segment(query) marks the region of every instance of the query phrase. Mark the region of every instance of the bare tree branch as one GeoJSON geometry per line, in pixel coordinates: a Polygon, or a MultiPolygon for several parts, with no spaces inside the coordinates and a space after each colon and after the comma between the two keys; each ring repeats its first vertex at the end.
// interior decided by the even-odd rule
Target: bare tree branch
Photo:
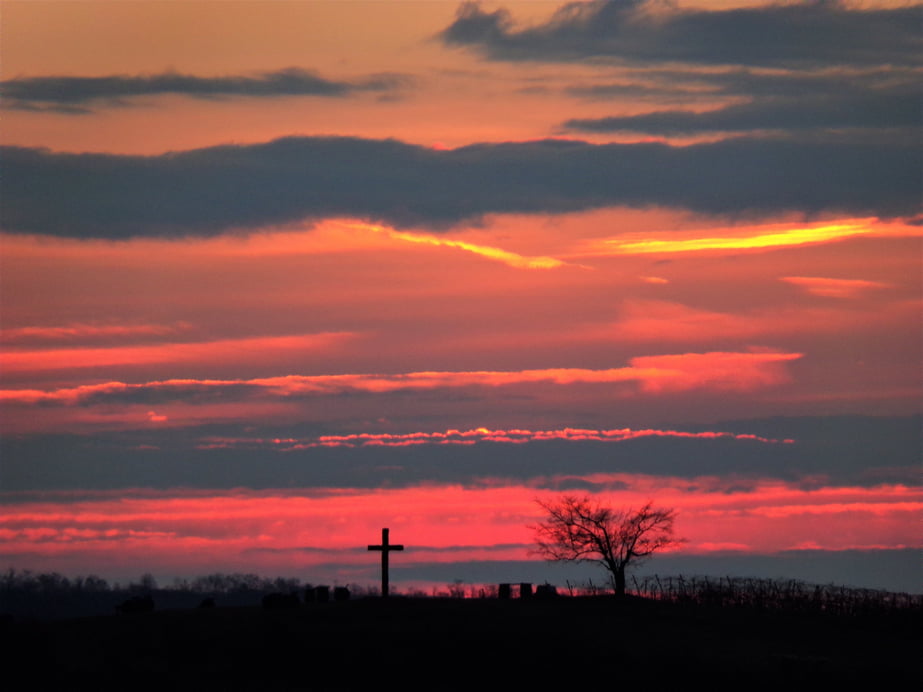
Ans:
{"type": "Polygon", "coordinates": [[[565,495],[554,501],[535,500],[546,513],[545,520],[530,527],[535,535],[536,553],[550,561],[597,562],[608,570],[617,596],[625,594],[625,569],[643,561],[658,551],[682,543],[684,539],[675,537],[673,532],[676,513],[674,509],[658,509],[649,501],[638,510],[631,509],[619,510],[593,502],[586,496],[565,495]]]}

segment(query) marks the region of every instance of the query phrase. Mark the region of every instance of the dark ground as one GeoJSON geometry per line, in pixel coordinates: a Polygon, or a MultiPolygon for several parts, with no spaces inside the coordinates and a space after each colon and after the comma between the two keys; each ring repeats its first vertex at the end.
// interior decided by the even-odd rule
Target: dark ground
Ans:
{"type": "Polygon", "coordinates": [[[874,683],[876,689],[895,684],[920,686],[921,613],[912,611],[864,617],[764,612],[684,606],[633,599],[619,601],[605,596],[532,601],[483,599],[370,599],[305,605],[293,610],[269,611],[254,607],[172,610],[50,621],[6,620],[0,624],[6,679],[24,677],[16,689],[73,689],[342,690],[382,688],[440,690],[488,688],[523,690],[621,688],[624,684],[658,690],[677,685],[727,688],[743,685],[874,683]]]}

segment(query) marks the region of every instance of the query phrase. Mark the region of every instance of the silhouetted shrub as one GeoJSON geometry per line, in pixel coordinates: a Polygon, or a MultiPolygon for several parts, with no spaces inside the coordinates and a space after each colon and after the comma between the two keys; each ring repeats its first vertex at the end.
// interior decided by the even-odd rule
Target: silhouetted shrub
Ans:
{"type": "Polygon", "coordinates": [[[858,615],[882,613],[892,611],[923,610],[923,595],[916,595],[842,586],[809,584],[798,580],[786,579],[691,577],[660,577],[656,575],[634,580],[634,593],[642,597],[696,605],[735,608],[747,608],[766,611],[819,612],[843,615],[858,615]]]}

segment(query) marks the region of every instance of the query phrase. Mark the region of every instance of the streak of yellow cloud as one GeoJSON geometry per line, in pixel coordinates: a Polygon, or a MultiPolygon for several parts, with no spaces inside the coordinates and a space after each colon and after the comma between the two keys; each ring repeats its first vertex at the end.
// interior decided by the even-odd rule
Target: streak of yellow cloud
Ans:
{"type": "Polygon", "coordinates": [[[642,237],[637,235],[597,240],[588,245],[577,256],[602,256],[660,254],[730,250],[758,250],[833,242],[866,235],[881,235],[898,236],[916,234],[919,230],[885,224],[876,219],[851,219],[819,226],[788,228],[778,226],[732,230],[728,229],[725,234],[690,237],[689,233],[676,233],[668,237],[642,237]]]}
{"type": "Polygon", "coordinates": [[[686,252],[709,250],[748,249],[757,249],[790,246],[834,241],[860,235],[872,234],[874,230],[870,225],[863,223],[843,223],[807,228],[797,228],[774,232],[745,236],[723,236],[664,240],[660,239],[630,240],[611,239],[602,241],[604,247],[609,249],[612,254],[640,254],[686,252]]]}
{"type": "Polygon", "coordinates": [[[383,226],[371,224],[349,224],[350,228],[364,229],[385,234],[394,239],[412,243],[454,248],[470,252],[497,261],[504,263],[511,267],[523,269],[553,269],[569,264],[553,257],[541,256],[525,256],[495,247],[481,245],[424,234],[402,232],[383,226]]]}

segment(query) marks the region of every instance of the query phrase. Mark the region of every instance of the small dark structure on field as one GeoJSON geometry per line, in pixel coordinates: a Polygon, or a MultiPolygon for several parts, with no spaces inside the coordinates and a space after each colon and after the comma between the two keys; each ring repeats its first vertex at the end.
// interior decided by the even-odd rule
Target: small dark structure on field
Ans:
{"type": "Polygon", "coordinates": [[[270,593],[263,597],[262,602],[263,609],[270,610],[288,610],[298,608],[301,604],[300,600],[297,594],[270,593]]]}
{"type": "Polygon", "coordinates": [[[149,612],[154,611],[154,602],[151,596],[135,596],[128,599],[122,603],[116,606],[117,613],[123,614],[149,612]]]}
{"type": "Polygon", "coordinates": [[[535,594],[536,598],[545,599],[554,598],[558,596],[557,589],[554,585],[545,583],[537,586],[535,594]]]}
{"type": "MultiPolygon", "coordinates": [[[[533,597],[540,598],[549,598],[558,596],[556,587],[550,584],[543,584],[536,587],[534,591],[532,583],[524,582],[520,582],[518,590],[519,599],[528,600],[533,597]]],[[[508,583],[502,583],[498,585],[498,599],[503,600],[511,600],[513,593],[512,585],[508,583]]]]}

